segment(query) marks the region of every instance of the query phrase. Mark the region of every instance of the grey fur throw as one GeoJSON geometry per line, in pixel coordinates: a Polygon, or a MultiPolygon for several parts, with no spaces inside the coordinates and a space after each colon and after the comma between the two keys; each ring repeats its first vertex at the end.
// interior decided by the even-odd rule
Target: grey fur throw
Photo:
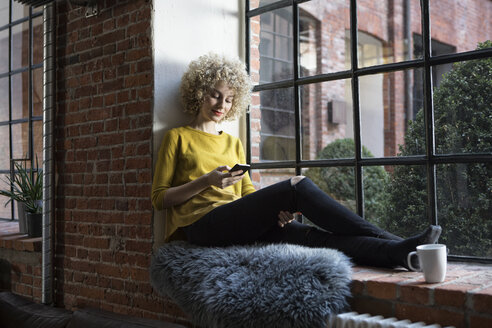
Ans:
{"type": "Polygon", "coordinates": [[[150,270],[152,286],[161,294],[168,296],[190,316],[193,323],[201,327],[216,328],[269,327],[296,328],[307,327],[311,328],[324,327],[330,315],[347,309],[346,297],[350,296],[351,268],[350,262],[346,256],[335,250],[284,244],[268,245],[240,246],[210,248],[194,246],[184,242],[175,242],[164,245],[154,254],[150,270]]]}

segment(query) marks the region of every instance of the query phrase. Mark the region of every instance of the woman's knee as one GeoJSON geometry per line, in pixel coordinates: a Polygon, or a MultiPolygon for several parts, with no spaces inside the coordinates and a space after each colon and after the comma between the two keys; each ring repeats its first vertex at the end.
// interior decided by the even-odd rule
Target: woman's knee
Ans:
{"type": "Polygon", "coordinates": [[[293,186],[300,182],[303,179],[307,177],[301,175],[300,176],[296,176],[291,178],[290,181],[291,179],[291,186],[293,186]]]}

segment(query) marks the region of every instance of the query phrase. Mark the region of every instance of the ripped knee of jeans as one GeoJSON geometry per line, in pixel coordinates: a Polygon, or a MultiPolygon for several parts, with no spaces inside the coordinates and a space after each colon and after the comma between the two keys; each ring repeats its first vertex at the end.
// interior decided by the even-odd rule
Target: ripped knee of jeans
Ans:
{"type": "Polygon", "coordinates": [[[305,176],[299,175],[301,176],[296,176],[291,178],[290,180],[291,182],[291,186],[293,186],[300,182],[301,180],[305,178],[305,176]]]}

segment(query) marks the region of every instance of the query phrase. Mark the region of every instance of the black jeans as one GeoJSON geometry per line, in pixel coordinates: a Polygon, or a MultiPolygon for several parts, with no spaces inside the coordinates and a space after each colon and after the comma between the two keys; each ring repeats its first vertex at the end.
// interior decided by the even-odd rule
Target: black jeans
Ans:
{"type": "Polygon", "coordinates": [[[220,246],[252,244],[256,242],[279,243],[289,243],[315,247],[327,247],[337,249],[351,257],[356,263],[383,266],[391,266],[396,265],[387,257],[388,248],[394,245],[396,241],[377,238],[384,234],[383,230],[371,224],[333,199],[320,189],[308,178],[305,178],[293,186],[290,179],[259,190],[242,198],[213,210],[188,227],[184,229],[189,242],[204,246],[220,246]],[[322,229],[319,229],[294,221],[282,227],[278,227],[278,215],[280,211],[301,212],[311,221],[322,229]]]}

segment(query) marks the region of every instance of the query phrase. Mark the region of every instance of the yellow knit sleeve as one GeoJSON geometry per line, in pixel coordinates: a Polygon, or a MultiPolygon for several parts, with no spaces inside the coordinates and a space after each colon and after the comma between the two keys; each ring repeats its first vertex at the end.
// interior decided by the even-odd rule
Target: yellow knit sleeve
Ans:
{"type": "Polygon", "coordinates": [[[159,152],[155,168],[152,187],[152,193],[151,197],[154,208],[161,210],[163,209],[163,200],[165,192],[171,187],[172,182],[175,172],[178,159],[178,137],[171,129],[164,137],[159,152]]]}

